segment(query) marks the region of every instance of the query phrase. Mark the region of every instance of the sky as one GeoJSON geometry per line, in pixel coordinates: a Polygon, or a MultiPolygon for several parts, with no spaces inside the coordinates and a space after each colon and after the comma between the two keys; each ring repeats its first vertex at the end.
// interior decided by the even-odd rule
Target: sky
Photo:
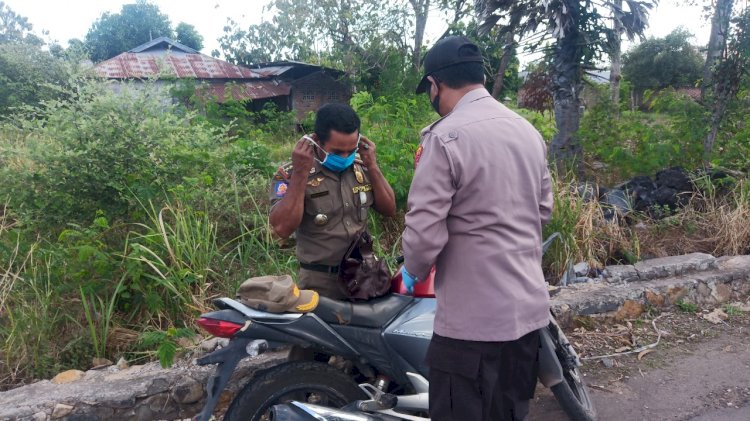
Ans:
{"type": "MultiPolygon", "coordinates": [[[[89,27],[103,12],[119,12],[121,6],[135,1],[121,0],[4,0],[9,7],[23,16],[27,17],[34,27],[34,32],[38,34],[43,30],[49,31],[48,38],[66,46],[68,40],[74,38],[83,39],[89,27]]],[[[263,7],[269,0],[151,0],[169,17],[174,27],[179,22],[191,23],[205,39],[203,53],[208,54],[219,46],[217,39],[221,36],[228,17],[238,22],[244,27],[270,18],[269,14],[263,15],[263,7]]],[[[708,41],[710,25],[706,20],[700,6],[688,6],[684,0],[661,0],[659,5],[651,12],[650,25],[646,32],[646,36],[663,37],[679,26],[684,26],[695,35],[694,44],[705,45],[708,41]]],[[[426,41],[429,46],[445,29],[447,24],[433,18],[427,28],[426,41]]],[[[522,64],[532,59],[530,56],[520,55],[522,64]]],[[[625,42],[626,49],[632,44],[625,42]]]]}

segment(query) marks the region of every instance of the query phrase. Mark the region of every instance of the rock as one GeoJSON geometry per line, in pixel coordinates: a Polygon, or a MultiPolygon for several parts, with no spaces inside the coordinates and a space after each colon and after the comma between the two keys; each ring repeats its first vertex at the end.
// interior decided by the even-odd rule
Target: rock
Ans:
{"type": "Polygon", "coordinates": [[[55,419],[65,417],[71,414],[74,408],[74,407],[70,405],[60,404],[56,404],[53,410],[52,414],[52,418],[55,419]]]}
{"type": "Polygon", "coordinates": [[[203,396],[203,386],[195,380],[189,377],[187,377],[179,382],[177,386],[173,388],[171,393],[173,397],[178,403],[187,404],[198,402],[203,396]]]}
{"type": "Polygon", "coordinates": [[[636,281],[640,279],[639,273],[638,272],[633,265],[614,265],[612,266],[608,266],[603,272],[603,277],[609,281],[618,283],[621,282],[629,282],[636,281]]]}
{"type": "Polygon", "coordinates": [[[592,281],[592,279],[588,277],[584,276],[580,277],[577,277],[573,279],[570,283],[575,284],[584,283],[592,281]]]}
{"type": "Polygon", "coordinates": [[[607,207],[609,208],[610,212],[605,212],[605,218],[610,219],[614,218],[615,214],[621,216],[626,215],[633,211],[631,199],[625,191],[618,189],[612,189],[603,195],[601,202],[607,207]]]}
{"type": "Polygon", "coordinates": [[[99,369],[107,367],[113,365],[113,362],[105,358],[94,357],[92,361],[92,369],[99,369]]]}
{"type": "MultiPolygon", "coordinates": [[[[652,192],[652,206],[657,206],[666,207],[672,210],[676,209],[680,201],[677,190],[665,186],[661,186],[652,192]]],[[[661,209],[656,209],[654,216],[658,217],[662,217],[666,216],[661,209]]]]}
{"type": "Polygon", "coordinates": [[[41,411],[32,415],[32,419],[35,421],[46,421],[48,418],[47,414],[45,412],[41,412],[41,411]]]}
{"type": "Polygon", "coordinates": [[[655,183],[648,176],[639,176],[634,178],[630,181],[624,184],[619,187],[627,192],[632,199],[633,207],[636,210],[641,212],[648,211],[653,205],[653,191],[657,188],[655,183]]]}
{"type": "Polygon", "coordinates": [[[615,366],[615,362],[614,359],[610,358],[603,358],[602,357],[601,362],[606,368],[612,368],[615,366]]]}
{"type": "Polygon", "coordinates": [[[627,319],[636,319],[644,312],[644,308],[643,304],[637,301],[631,300],[626,300],[621,307],[617,312],[614,319],[621,321],[627,319]]]}
{"type": "Polygon", "coordinates": [[[579,183],[576,189],[578,195],[582,198],[584,202],[589,202],[598,199],[599,195],[598,188],[595,184],[591,183],[586,182],[582,183],[579,183]]]}
{"type": "Polygon", "coordinates": [[[655,177],[657,186],[669,188],[681,193],[684,192],[693,192],[693,184],[689,175],[683,168],[675,167],[658,172],[655,177]]]}
{"type": "Polygon", "coordinates": [[[719,324],[723,322],[729,318],[729,317],[722,309],[718,309],[718,308],[710,313],[701,315],[703,318],[708,321],[715,324],[719,324]]]}
{"type": "Polygon", "coordinates": [[[120,358],[117,363],[117,365],[116,367],[120,370],[124,370],[129,368],[129,365],[127,361],[124,357],[120,357],[120,358]]]}
{"type": "Polygon", "coordinates": [[[85,373],[79,370],[68,370],[63,372],[62,372],[55,376],[51,381],[55,384],[63,384],[75,382],[80,380],[84,377],[85,373]]]}
{"type": "Polygon", "coordinates": [[[659,308],[664,307],[665,303],[665,297],[662,295],[649,290],[645,291],[645,298],[648,303],[653,306],[659,308]]]}
{"type": "Polygon", "coordinates": [[[690,272],[703,271],[716,267],[716,258],[709,254],[701,253],[691,253],[691,254],[679,256],[674,256],[652,259],[636,263],[634,267],[638,274],[639,280],[647,280],[659,278],[672,277],[682,275],[690,272]]]}
{"type": "Polygon", "coordinates": [[[670,286],[667,290],[666,297],[667,295],[667,301],[669,305],[675,305],[679,301],[686,297],[688,293],[687,289],[683,287],[677,286],[670,286]]]}
{"type": "Polygon", "coordinates": [[[588,276],[590,272],[590,267],[588,263],[586,262],[581,262],[576,264],[575,264],[573,268],[574,268],[575,274],[579,276],[588,276]]]}

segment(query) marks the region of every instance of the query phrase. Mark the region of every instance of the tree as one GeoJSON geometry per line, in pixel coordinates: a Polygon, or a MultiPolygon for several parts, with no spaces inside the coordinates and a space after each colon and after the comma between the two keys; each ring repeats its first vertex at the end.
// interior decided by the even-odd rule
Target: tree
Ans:
{"type": "Polygon", "coordinates": [[[415,70],[420,69],[421,53],[425,30],[428,18],[430,5],[430,0],[409,0],[410,3],[414,12],[415,20],[415,28],[414,45],[412,55],[412,64],[415,70]]]}
{"type": "MultiPolygon", "coordinates": [[[[522,39],[528,35],[527,45],[533,50],[546,45],[552,56],[552,66],[551,70],[555,117],[557,132],[549,149],[550,157],[562,168],[572,163],[577,171],[581,170],[582,149],[575,135],[580,125],[580,94],[585,69],[592,67],[604,52],[608,53],[612,30],[608,28],[606,19],[598,11],[607,4],[592,0],[556,0],[544,1],[520,0],[475,0],[476,8],[484,22],[483,27],[486,32],[501,23],[502,33],[513,32],[522,39]]],[[[629,11],[622,18],[626,35],[631,39],[643,33],[646,25],[647,10],[651,5],[642,1],[626,0],[629,11]]]]}
{"type": "Polygon", "coordinates": [[[633,86],[636,92],[640,94],[647,89],[661,89],[669,86],[678,87],[694,86],[701,77],[703,58],[701,54],[689,41],[694,37],[690,32],[680,26],[664,38],[649,38],[633,48],[623,56],[623,72],[626,78],[633,86]]]}
{"type": "Polygon", "coordinates": [[[0,1],[0,116],[12,112],[14,108],[25,105],[34,105],[43,100],[54,98],[59,94],[59,90],[53,85],[61,85],[66,81],[67,77],[63,63],[54,57],[52,52],[56,50],[54,45],[49,46],[49,51],[42,50],[44,43],[40,38],[31,33],[32,27],[27,18],[17,14],[4,3],[0,1]]]}
{"type": "Polygon", "coordinates": [[[398,64],[402,69],[412,63],[411,47],[406,35],[409,29],[405,23],[408,18],[402,3],[383,0],[374,1],[358,0],[274,0],[265,9],[273,14],[273,19],[243,29],[231,20],[224,30],[224,35],[219,40],[222,51],[227,59],[238,64],[256,64],[268,60],[289,59],[313,62],[343,69],[358,80],[365,81],[370,85],[379,79],[378,75],[395,60],[400,60],[398,64]]]}
{"type": "Polygon", "coordinates": [[[704,141],[704,162],[708,166],[713,152],[713,147],[717,137],[719,129],[727,111],[730,101],[736,97],[741,87],[742,79],[750,73],[750,8],[743,10],[741,15],[733,20],[733,26],[726,35],[726,43],[718,62],[713,69],[713,79],[714,83],[710,93],[713,100],[709,132],[704,141]]]}
{"type": "Polygon", "coordinates": [[[175,29],[176,36],[176,40],[180,43],[193,49],[199,52],[203,47],[203,36],[199,34],[195,27],[191,25],[184,22],[180,22],[175,29]]]}
{"type": "Polygon", "coordinates": [[[620,110],[617,106],[619,102],[621,71],[621,37],[624,30],[624,25],[622,21],[623,13],[623,0],[614,0],[612,4],[613,30],[610,52],[611,63],[610,72],[610,99],[615,106],[615,110],[620,110]]]}
{"type": "Polygon", "coordinates": [[[728,36],[734,0],[714,0],[714,13],[712,17],[712,23],[706,59],[703,71],[703,82],[701,86],[701,96],[705,101],[708,91],[712,87],[714,69],[719,63],[725,50],[728,36]]]}
{"type": "Polygon", "coordinates": [[[115,14],[105,13],[95,21],[85,36],[86,47],[90,53],[91,59],[95,62],[108,59],[160,36],[172,37],[172,32],[170,20],[166,15],[162,14],[157,6],[144,0],[137,0],[136,4],[127,4],[123,6],[120,12],[115,14]]]}
{"type": "Polygon", "coordinates": [[[43,41],[38,37],[31,33],[33,27],[27,18],[19,15],[8,6],[4,2],[0,1],[0,44],[16,42],[24,42],[28,44],[42,45],[43,41]]]}

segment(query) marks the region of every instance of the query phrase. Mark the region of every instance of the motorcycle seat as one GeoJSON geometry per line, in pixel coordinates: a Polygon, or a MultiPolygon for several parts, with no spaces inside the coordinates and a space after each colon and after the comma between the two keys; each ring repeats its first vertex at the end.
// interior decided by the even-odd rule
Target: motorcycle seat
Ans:
{"type": "Polygon", "coordinates": [[[363,302],[351,303],[353,302],[333,300],[325,297],[320,297],[319,303],[313,313],[329,324],[350,325],[375,328],[380,328],[384,326],[389,322],[403,309],[413,300],[414,297],[396,294],[390,294],[383,297],[373,299],[363,302]]]}

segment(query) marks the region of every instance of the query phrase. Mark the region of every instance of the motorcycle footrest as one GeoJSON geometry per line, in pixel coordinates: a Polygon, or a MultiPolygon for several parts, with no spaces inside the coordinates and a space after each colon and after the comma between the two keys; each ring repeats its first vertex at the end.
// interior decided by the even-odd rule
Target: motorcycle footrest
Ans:
{"type": "Polygon", "coordinates": [[[362,411],[375,411],[386,410],[395,408],[398,400],[397,396],[389,393],[384,394],[380,395],[378,400],[370,400],[358,401],[357,408],[362,411]]]}

